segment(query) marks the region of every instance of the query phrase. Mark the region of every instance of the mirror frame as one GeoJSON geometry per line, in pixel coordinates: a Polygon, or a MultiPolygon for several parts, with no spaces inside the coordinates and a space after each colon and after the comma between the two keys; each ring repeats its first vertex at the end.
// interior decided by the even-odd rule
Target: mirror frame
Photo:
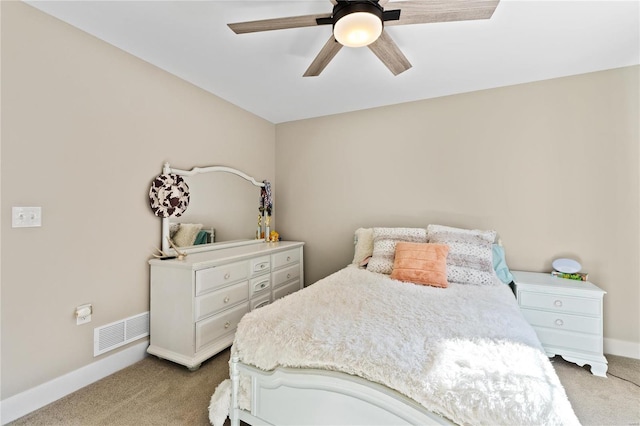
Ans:
{"type": "MultiPolygon", "coordinates": [[[[252,177],[237,169],[224,166],[195,167],[190,170],[186,170],[171,168],[169,163],[165,162],[163,168],[163,174],[174,174],[182,176],[193,176],[198,174],[222,172],[236,175],[246,180],[255,186],[261,188],[266,185],[262,182],[258,182],[252,177]]],[[[251,244],[264,243],[265,239],[249,239],[247,240],[235,240],[224,242],[205,244],[201,247],[197,246],[192,246],[184,248],[180,247],[180,251],[184,253],[193,253],[214,250],[231,247],[251,244]]],[[[161,246],[162,252],[172,255],[177,255],[177,252],[169,245],[170,225],[169,217],[162,218],[161,246]]]]}

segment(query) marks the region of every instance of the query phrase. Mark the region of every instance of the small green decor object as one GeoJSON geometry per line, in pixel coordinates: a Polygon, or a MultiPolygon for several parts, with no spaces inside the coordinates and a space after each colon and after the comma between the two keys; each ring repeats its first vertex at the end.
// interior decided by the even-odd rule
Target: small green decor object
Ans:
{"type": "Polygon", "coordinates": [[[573,273],[566,273],[557,271],[553,271],[552,270],[551,275],[560,278],[569,279],[573,280],[586,281],[588,280],[588,274],[586,273],[577,272],[573,273]]]}

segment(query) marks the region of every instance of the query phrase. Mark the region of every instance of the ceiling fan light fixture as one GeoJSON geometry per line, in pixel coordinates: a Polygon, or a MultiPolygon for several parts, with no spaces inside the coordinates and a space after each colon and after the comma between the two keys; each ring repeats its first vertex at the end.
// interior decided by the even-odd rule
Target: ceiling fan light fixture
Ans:
{"type": "Polygon", "coordinates": [[[334,14],[335,22],[333,29],[333,33],[336,40],[344,46],[351,47],[361,47],[369,45],[378,39],[382,32],[383,27],[382,18],[382,11],[376,6],[369,4],[360,4],[356,3],[344,7],[338,13],[334,14]]]}

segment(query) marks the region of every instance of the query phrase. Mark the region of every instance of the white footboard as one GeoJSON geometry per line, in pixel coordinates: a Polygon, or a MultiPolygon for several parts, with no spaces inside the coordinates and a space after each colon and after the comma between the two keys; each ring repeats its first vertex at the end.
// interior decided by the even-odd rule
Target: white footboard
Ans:
{"type": "Polygon", "coordinates": [[[321,370],[281,368],[268,372],[240,363],[236,357],[232,357],[231,364],[232,394],[232,404],[230,412],[231,426],[239,426],[240,419],[252,425],[398,425],[452,425],[453,423],[439,415],[430,412],[414,401],[385,386],[371,382],[356,376],[338,372],[321,370]],[[239,380],[240,374],[251,376],[251,411],[241,410],[238,406],[239,380]]]}

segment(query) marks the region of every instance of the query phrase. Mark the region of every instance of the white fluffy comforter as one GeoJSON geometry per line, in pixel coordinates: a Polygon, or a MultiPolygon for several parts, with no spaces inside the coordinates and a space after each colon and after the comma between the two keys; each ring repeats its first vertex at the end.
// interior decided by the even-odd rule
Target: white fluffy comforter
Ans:
{"type": "Polygon", "coordinates": [[[307,288],[273,304],[247,314],[240,323],[232,350],[242,362],[268,371],[279,366],[313,368],[342,371],[388,386],[413,399],[431,411],[438,413],[459,424],[480,425],[562,424],[566,425],[579,424],[558,378],[532,329],[524,319],[508,286],[497,282],[495,286],[452,285],[445,289],[410,284],[392,280],[387,276],[352,267],[347,267],[307,288]]]}

